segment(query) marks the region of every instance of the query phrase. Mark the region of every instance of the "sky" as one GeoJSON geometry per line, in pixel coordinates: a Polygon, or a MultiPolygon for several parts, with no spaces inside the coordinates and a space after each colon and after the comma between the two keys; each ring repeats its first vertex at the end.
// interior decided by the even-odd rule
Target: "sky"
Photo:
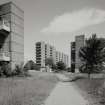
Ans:
{"type": "MultiPolygon", "coordinates": [[[[13,1],[24,10],[24,50],[25,60],[32,59],[36,60],[35,59],[35,43],[38,41],[44,41],[54,46],[57,50],[69,55],[70,58],[70,42],[74,41],[76,35],[80,35],[85,34],[86,37],[88,37],[93,34],[95,33],[100,37],[105,37],[105,0],[10,0],[13,1]]],[[[11,1],[9,0],[0,0],[0,4],[6,2],[11,1]]]]}

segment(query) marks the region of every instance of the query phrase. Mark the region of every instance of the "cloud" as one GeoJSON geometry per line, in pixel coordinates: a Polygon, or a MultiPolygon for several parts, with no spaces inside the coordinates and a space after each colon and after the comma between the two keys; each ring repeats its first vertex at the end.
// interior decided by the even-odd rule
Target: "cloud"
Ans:
{"type": "Polygon", "coordinates": [[[86,8],[76,11],[74,11],[70,13],[64,13],[64,14],[60,16],[56,16],[50,23],[49,26],[42,29],[41,32],[48,32],[46,33],[53,32],[58,32],[56,33],[61,32],[72,32],[77,31],[83,28],[88,26],[97,24],[101,23],[105,21],[105,10],[97,9],[93,8],[89,9],[90,8],[86,8]]]}

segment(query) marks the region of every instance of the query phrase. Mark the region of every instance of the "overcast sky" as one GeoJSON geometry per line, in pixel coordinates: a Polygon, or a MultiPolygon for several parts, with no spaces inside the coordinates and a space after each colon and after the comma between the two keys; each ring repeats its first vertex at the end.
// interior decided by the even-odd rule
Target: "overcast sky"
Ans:
{"type": "MultiPolygon", "coordinates": [[[[93,33],[97,33],[98,37],[99,36],[105,37],[105,0],[14,0],[12,1],[16,1],[17,5],[21,7],[24,11],[24,25],[25,31],[24,29],[25,35],[24,33],[25,40],[24,38],[25,50],[25,59],[30,59],[35,58],[35,42],[40,41],[45,41],[50,44],[55,46],[57,50],[61,51],[69,55],[70,55],[70,42],[74,40],[74,36],[84,34],[88,37],[93,33]]],[[[9,0],[0,0],[0,3],[2,3],[6,1],[11,1],[9,0]]]]}

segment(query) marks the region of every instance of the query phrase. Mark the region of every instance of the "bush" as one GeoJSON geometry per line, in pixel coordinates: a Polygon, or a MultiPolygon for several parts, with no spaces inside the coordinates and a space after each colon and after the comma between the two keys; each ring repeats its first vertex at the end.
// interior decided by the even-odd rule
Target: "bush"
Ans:
{"type": "Polygon", "coordinates": [[[12,72],[11,68],[9,64],[5,65],[4,65],[2,69],[3,69],[3,74],[7,76],[7,77],[11,76],[12,72]]]}
{"type": "Polygon", "coordinates": [[[20,76],[26,76],[28,74],[28,70],[23,67],[23,64],[19,65],[15,65],[15,69],[14,69],[12,74],[15,76],[15,75],[20,76]]]}
{"type": "Polygon", "coordinates": [[[12,71],[10,65],[11,64],[5,63],[4,63],[2,67],[3,73],[6,77],[8,77],[12,75],[12,71]]]}
{"type": "Polygon", "coordinates": [[[1,66],[0,69],[0,77],[3,76],[3,71],[1,66]]]}
{"type": "Polygon", "coordinates": [[[65,64],[61,61],[57,62],[56,66],[57,64],[57,69],[60,71],[67,69],[66,68],[65,64]]]}
{"type": "Polygon", "coordinates": [[[5,62],[3,62],[1,67],[0,68],[0,76],[4,76],[8,77],[12,75],[12,71],[9,63],[5,62]]]}
{"type": "Polygon", "coordinates": [[[40,67],[33,62],[35,61],[30,60],[24,65],[24,69],[27,70],[38,70],[39,72],[40,68],[40,67]]]}
{"type": "MultiPolygon", "coordinates": [[[[94,65],[94,69],[92,70],[91,74],[94,73],[101,73],[105,68],[103,65],[94,65]]],[[[82,65],[79,69],[80,73],[88,73],[88,69],[87,71],[88,67],[87,69],[85,65],[82,65]]]]}
{"type": "Polygon", "coordinates": [[[15,65],[15,69],[13,70],[11,70],[11,68],[10,64],[6,62],[2,62],[1,66],[0,67],[0,77],[5,76],[5,77],[16,76],[21,76],[19,75],[23,76],[27,76],[28,74],[28,70],[23,67],[23,64],[19,65],[15,65]]]}
{"type": "Polygon", "coordinates": [[[21,65],[15,65],[15,70],[13,72],[14,75],[19,75],[23,74],[23,69],[21,65]]]}
{"type": "Polygon", "coordinates": [[[53,72],[56,72],[57,68],[58,67],[54,64],[53,63],[52,67],[51,67],[53,72]]]}
{"type": "Polygon", "coordinates": [[[71,68],[69,67],[67,68],[66,69],[67,72],[71,72],[71,68]]]}

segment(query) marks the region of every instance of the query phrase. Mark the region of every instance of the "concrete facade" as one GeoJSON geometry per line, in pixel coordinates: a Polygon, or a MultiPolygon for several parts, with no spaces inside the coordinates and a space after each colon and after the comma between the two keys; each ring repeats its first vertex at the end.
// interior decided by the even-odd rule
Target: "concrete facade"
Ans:
{"type": "Polygon", "coordinates": [[[51,46],[49,44],[45,44],[45,56],[46,60],[48,58],[50,58],[50,52],[51,46]]]}
{"type": "Polygon", "coordinates": [[[56,63],[59,62],[59,53],[60,52],[56,51],[56,63]]]}
{"type": "Polygon", "coordinates": [[[68,66],[68,60],[69,56],[61,52],[57,51],[56,52],[56,63],[60,61],[64,62],[66,66],[67,68],[68,66]]]}
{"type": "Polygon", "coordinates": [[[60,61],[63,61],[68,68],[68,56],[67,55],[60,52],[56,51],[55,47],[48,44],[44,42],[38,42],[34,45],[36,45],[36,64],[40,66],[41,67],[45,67],[46,66],[45,63],[45,59],[50,58],[52,58],[54,62],[54,64],[55,64],[60,61]]]}
{"type": "Polygon", "coordinates": [[[74,72],[75,70],[75,42],[71,42],[71,71],[74,72]]]}
{"type": "Polygon", "coordinates": [[[76,53],[75,51],[76,56],[75,54],[76,58],[75,61],[76,59],[75,64],[75,68],[76,72],[80,71],[77,69],[79,69],[81,65],[81,61],[79,57],[79,52],[80,48],[84,46],[85,42],[85,38],[84,35],[79,35],[81,36],[76,36],[75,39],[76,44],[75,47],[76,51],[75,49],[76,53]]]}
{"type": "Polygon", "coordinates": [[[80,48],[84,46],[85,42],[85,36],[83,35],[79,35],[81,36],[76,36],[75,38],[75,42],[72,42],[71,45],[71,70],[75,71],[74,70],[76,71],[74,72],[79,72],[79,69],[81,65],[81,61],[79,57],[79,52],[80,48]]]}
{"type": "Polygon", "coordinates": [[[37,42],[36,45],[36,64],[41,67],[45,67],[45,56],[46,58],[45,52],[46,54],[45,49],[45,43],[43,42],[37,42]]]}
{"type": "MultiPolygon", "coordinates": [[[[19,64],[19,65],[24,62],[24,14],[23,10],[22,10],[12,2],[11,2],[4,4],[0,5],[0,13],[1,21],[3,20],[7,20],[9,24],[8,26],[10,30],[10,31],[7,32],[9,33],[5,33],[3,34],[1,29],[0,31],[0,39],[2,39],[3,39],[2,41],[0,40],[0,44],[1,44],[0,50],[2,50],[2,52],[0,53],[6,52],[8,53],[10,60],[7,61],[10,63],[12,69],[16,68],[15,67],[15,64],[19,64]]],[[[1,59],[1,61],[6,61],[3,59],[1,59]]]]}

